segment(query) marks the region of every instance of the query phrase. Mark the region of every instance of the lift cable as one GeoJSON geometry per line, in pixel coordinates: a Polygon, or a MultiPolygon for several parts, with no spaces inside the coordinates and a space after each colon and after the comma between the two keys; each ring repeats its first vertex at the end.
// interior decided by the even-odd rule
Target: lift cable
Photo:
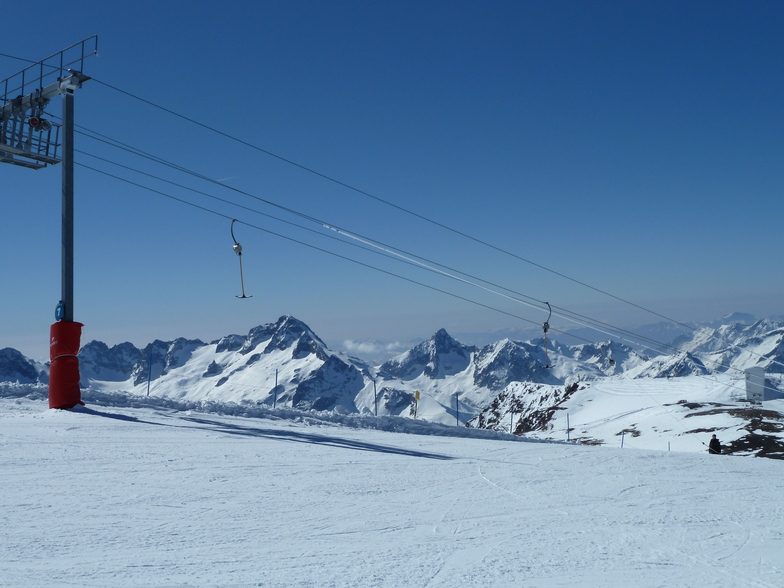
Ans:
{"type": "MultiPolygon", "coordinates": [[[[91,130],[84,130],[96,136],[85,135],[95,140],[103,142],[150,160],[222,187],[236,192],[310,221],[328,229],[338,232],[344,236],[357,239],[367,243],[374,247],[379,245],[387,249],[397,249],[374,240],[331,225],[311,216],[225,184],[207,176],[143,151],[91,130]]],[[[614,326],[556,306],[559,311],[571,316],[563,317],[612,337],[617,337],[619,333],[624,333],[638,341],[647,340],[654,346],[642,345],[647,349],[658,352],[668,349],[677,352],[682,351],[671,345],[662,343],[614,326]],[[601,325],[615,332],[608,332],[591,324],[586,324],[579,319],[601,325]]],[[[501,288],[534,301],[541,305],[546,303],[478,278],[474,278],[501,288]]],[[[415,254],[403,252],[409,255],[443,267],[447,267],[425,259],[415,254]]],[[[693,331],[698,331],[694,326],[682,325],[693,331]]],[[[761,358],[770,359],[760,354],[748,352],[761,358]]],[[[639,344],[622,336],[620,338],[634,344],[639,344]]],[[[773,360],[769,360],[773,363],[784,365],[784,363],[773,360]]],[[[459,270],[447,268],[457,272],[465,274],[459,270]]],[[[544,310],[540,306],[538,310],[544,310]]],[[[732,348],[736,346],[731,343],[732,348]]],[[[723,365],[729,369],[730,366],[723,365]]],[[[556,316],[563,316],[557,313],[556,316]]]]}
{"type": "Polygon", "coordinates": [[[98,79],[92,78],[95,82],[122,94],[231,140],[340,186],[393,208],[457,235],[514,258],[557,276],[582,286],[692,331],[698,331],[696,327],[681,322],[604,290],[540,264],[466,233],[363,190],[270,151],[191,118],[176,112],[98,79]]]}
{"type": "MultiPolygon", "coordinates": [[[[485,290],[514,301],[524,304],[541,311],[545,310],[539,305],[546,305],[552,317],[552,308],[548,303],[486,280],[426,259],[414,254],[406,254],[419,259],[479,281],[494,287],[516,295],[508,296],[490,288],[485,287],[468,280],[455,276],[404,256],[400,252],[385,248],[376,242],[358,236],[337,228],[324,225],[341,234],[400,258],[408,262],[485,290]],[[532,304],[515,296],[525,298],[538,304],[532,304]]],[[[668,348],[676,352],[681,351],[675,347],[600,321],[560,307],[555,306],[559,311],[556,315],[596,331],[657,352],[668,348]],[[643,344],[646,340],[650,345],[643,344]]]]}
{"type": "MultiPolygon", "coordinates": [[[[361,266],[405,281],[474,305],[538,326],[539,323],[518,315],[431,285],[337,253],[291,237],[266,229],[257,225],[236,219],[222,213],[138,183],[87,165],[76,162],[76,165],[148,191],[219,217],[237,222],[246,226],[283,239],[361,266]]],[[[590,344],[594,342],[556,329],[550,328],[552,331],[573,337],[590,344]]],[[[727,387],[742,391],[743,389],[731,383],[725,383],[727,387]]],[[[713,382],[717,381],[713,378],[701,375],[695,376],[713,382]]]]}
{"type": "MultiPolygon", "coordinates": [[[[241,190],[227,185],[223,183],[158,157],[100,134],[93,131],[88,132],[104,137],[104,139],[85,135],[94,139],[116,147],[172,168],[230,190],[234,191],[308,220],[317,224],[323,227],[338,231],[344,236],[355,238],[368,243],[375,247],[372,239],[356,235],[344,229],[340,229],[330,225],[316,218],[278,204],[241,190]]],[[[555,307],[570,316],[564,317],[583,325],[613,337],[617,337],[619,333],[625,333],[638,341],[646,339],[654,346],[642,345],[646,348],[658,352],[664,349],[669,349],[676,352],[682,351],[677,348],[616,327],[567,310],[555,307]],[[609,332],[595,326],[595,324],[600,324],[615,331],[609,332]],[[594,324],[586,324],[577,319],[581,317],[583,321],[587,321],[594,324]]],[[[748,352],[761,358],[768,359],[773,363],[784,365],[780,362],[752,352],[748,352]]],[[[542,302],[528,296],[515,292],[515,294],[528,298],[542,304],[542,302]]],[[[623,340],[629,341],[633,344],[639,344],[624,337],[619,337],[623,340]]],[[[497,287],[510,291],[512,291],[504,287],[493,284],[497,287]]],[[[421,259],[425,259],[413,254],[407,254],[421,259]]],[[[731,366],[723,365],[729,370],[731,366]]],[[[459,270],[453,270],[459,273],[464,273],[459,270]]],[[[438,265],[442,265],[435,262],[429,262],[438,265]]],[[[383,246],[388,249],[392,246],[383,246]]],[[[693,326],[689,328],[696,330],[693,326]]],[[[737,346],[730,344],[733,348],[737,346]]],[[[493,283],[482,280],[486,283],[493,283]]]]}
{"type": "MultiPolygon", "coordinates": [[[[41,62],[15,56],[3,53],[0,53],[0,57],[4,57],[33,64],[37,64],[41,62]]],[[[59,68],[46,64],[42,64],[57,70],[59,68]]]]}
{"type": "MultiPolygon", "coordinates": [[[[385,257],[396,258],[408,263],[485,290],[513,301],[527,305],[538,310],[544,310],[538,306],[514,296],[518,296],[548,307],[552,315],[552,307],[547,303],[484,279],[401,250],[396,250],[390,246],[330,225],[320,220],[281,206],[285,210],[352,239],[384,252],[385,257]],[[485,283],[516,295],[509,296],[495,290],[488,288],[417,261],[411,258],[416,258],[485,283]]],[[[601,333],[656,352],[666,349],[679,353],[678,348],[566,309],[556,306],[556,315],[601,333]]],[[[125,169],[208,197],[313,233],[348,244],[350,243],[286,220],[178,183],[86,152],[77,150],[80,153],[125,169]]],[[[217,185],[236,191],[266,203],[265,199],[222,184],[214,180],[209,180],[217,185]]],[[[370,250],[362,246],[362,250],[370,250]]]]}
{"type": "MultiPolygon", "coordinates": [[[[352,244],[341,240],[288,221],[284,220],[236,203],[169,181],[128,167],[96,156],[90,156],[132,171],[136,171],[141,174],[150,177],[199,193],[214,199],[285,223],[307,231],[315,233],[321,236],[333,239],[345,244],[352,244]]],[[[380,253],[388,258],[394,259],[450,278],[482,289],[497,295],[502,296],[510,300],[521,303],[539,310],[535,305],[511,296],[508,296],[494,290],[490,289],[440,270],[404,257],[393,251],[384,251],[380,253]]],[[[338,254],[335,254],[324,249],[310,245],[301,241],[272,232],[253,225],[249,225],[260,230],[265,231],[277,236],[312,247],[320,251],[324,251],[367,267],[371,267],[385,273],[408,280],[440,292],[448,292],[422,283],[375,267],[338,254]]],[[[584,326],[598,331],[613,337],[618,337],[617,331],[623,332],[624,330],[590,318],[591,317],[583,317],[587,322],[580,322],[571,316],[557,315],[558,316],[563,316],[584,326]],[[612,332],[601,329],[597,324],[604,325],[617,332],[612,332]]],[[[210,209],[196,205],[187,201],[153,189],[92,167],[83,165],[86,168],[120,180],[178,201],[211,212],[215,213],[210,209]]],[[[669,348],[675,352],[682,351],[677,348],[646,337],[638,336],[633,333],[628,332],[626,333],[639,341],[634,341],[620,337],[633,344],[642,345],[643,348],[659,351],[649,345],[640,342],[645,339],[650,343],[660,348],[669,348]]],[[[535,322],[481,303],[449,293],[448,294],[498,312],[521,319],[532,324],[536,324],[535,322]]],[[[545,351],[547,367],[550,368],[548,351],[547,346],[547,332],[550,328],[549,321],[553,313],[551,305],[547,302],[543,302],[548,307],[550,314],[545,324],[545,351]]],[[[560,330],[552,329],[556,332],[564,334],[592,345],[593,341],[560,330]]],[[[727,364],[718,364],[716,365],[721,365],[728,370],[742,371],[727,364]]],[[[239,245],[234,237],[233,228],[234,222],[241,222],[236,219],[232,219],[232,237],[237,245],[239,245]]],[[[368,249],[364,247],[359,247],[363,250],[378,253],[372,249],[368,249]]],[[[242,280],[242,267],[240,258],[240,271],[242,280]]],[[[523,294],[515,292],[517,294],[524,297],[530,298],[523,294]]],[[[569,314],[576,314],[571,312],[564,309],[569,314]]],[[[373,243],[368,242],[368,244],[375,247],[373,243]]],[[[243,283],[243,296],[244,294],[244,281],[243,283]]],[[[514,292],[505,288],[501,287],[503,289],[514,292]]],[[[482,278],[474,278],[480,280],[482,278]]]]}
{"type": "MultiPolygon", "coordinates": [[[[195,175],[219,186],[224,187],[299,216],[342,235],[383,251],[389,256],[395,256],[411,264],[419,266],[518,302],[540,310],[544,310],[535,305],[458,277],[407,257],[390,246],[330,225],[316,218],[276,204],[254,195],[231,187],[185,168],[171,164],[184,173],[195,175]]],[[[677,353],[682,351],[678,348],[589,317],[557,306],[557,315],[583,326],[622,340],[655,352],[666,350],[677,353]]],[[[80,151],[86,155],[117,166],[206,196],[214,199],[323,236],[324,234],[291,222],[177,183],[98,156],[80,151]]],[[[413,254],[402,251],[407,255],[417,258],[472,278],[535,302],[541,305],[546,305],[552,316],[552,308],[550,304],[491,282],[413,254]]],[[[156,157],[143,152],[139,155],[159,161],[156,157]]],[[[724,363],[716,363],[727,369],[738,369],[724,363]]],[[[751,354],[764,359],[764,356],[745,350],[751,354]]],[[[160,160],[163,165],[170,165],[164,160],[160,160]]],[[[771,359],[771,363],[782,363],[771,359]]]]}
{"type": "MultiPolygon", "coordinates": [[[[149,187],[93,167],[77,162],[76,165],[106,176],[154,193],[189,206],[228,220],[237,222],[246,226],[329,255],[336,257],[379,272],[435,291],[523,321],[534,325],[539,324],[534,321],[507,311],[485,304],[413,279],[340,254],[294,238],[286,235],[281,234],[251,223],[239,220],[220,212],[149,187]]],[[[589,343],[589,340],[575,337],[589,343]]],[[[556,331],[565,334],[566,332],[556,331]]]]}

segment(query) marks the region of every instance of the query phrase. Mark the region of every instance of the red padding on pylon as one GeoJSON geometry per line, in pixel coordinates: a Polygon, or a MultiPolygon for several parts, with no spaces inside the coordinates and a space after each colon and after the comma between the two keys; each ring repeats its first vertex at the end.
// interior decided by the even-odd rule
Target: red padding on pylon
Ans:
{"type": "Polygon", "coordinates": [[[50,332],[50,349],[49,408],[66,409],[72,408],[78,404],[82,404],[79,384],[80,380],[79,365],[77,356],[80,346],[82,323],[59,321],[51,325],[50,332]]]}

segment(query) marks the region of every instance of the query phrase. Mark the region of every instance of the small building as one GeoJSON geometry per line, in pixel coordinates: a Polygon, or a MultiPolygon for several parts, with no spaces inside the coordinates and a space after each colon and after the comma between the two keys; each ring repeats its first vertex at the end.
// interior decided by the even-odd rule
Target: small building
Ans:
{"type": "Polygon", "coordinates": [[[753,367],[745,370],[746,394],[746,398],[749,402],[760,403],[765,399],[765,369],[762,367],[753,367]]]}

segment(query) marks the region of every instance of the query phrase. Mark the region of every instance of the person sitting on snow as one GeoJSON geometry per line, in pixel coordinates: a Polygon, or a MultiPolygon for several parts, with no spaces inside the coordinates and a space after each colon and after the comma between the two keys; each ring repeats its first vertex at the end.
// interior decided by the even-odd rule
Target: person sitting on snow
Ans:
{"type": "Polygon", "coordinates": [[[709,443],[709,447],[708,452],[711,454],[721,454],[721,445],[715,434],[713,434],[711,439],[709,443]]]}

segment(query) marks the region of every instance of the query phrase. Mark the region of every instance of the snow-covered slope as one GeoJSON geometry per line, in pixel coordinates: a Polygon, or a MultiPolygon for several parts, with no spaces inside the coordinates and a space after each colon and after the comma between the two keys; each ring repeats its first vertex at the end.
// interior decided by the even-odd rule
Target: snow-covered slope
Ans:
{"type": "MultiPolygon", "coordinates": [[[[4,586],[226,586],[384,588],[408,587],[555,588],[576,586],[594,588],[682,586],[716,588],[778,587],[784,585],[784,511],[781,507],[781,462],[687,453],[612,448],[560,443],[541,443],[403,434],[339,426],[313,413],[286,420],[284,409],[269,412],[268,418],[241,418],[162,408],[164,399],[149,407],[101,406],[95,393],[89,392],[89,407],[68,411],[47,410],[46,400],[0,399],[0,520],[0,583],[4,586]]],[[[469,431],[401,419],[387,419],[440,431],[469,431]]],[[[375,422],[379,419],[352,415],[353,422],[375,422]]]]}
{"type": "MultiPolygon", "coordinates": [[[[543,339],[522,342],[506,339],[481,347],[465,346],[441,329],[429,339],[378,367],[331,350],[303,321],[284,315],[278,321],[252,328],[247,335],[229,335],[208,344],[198,340],[155,341],[140,350],[127,342],[110,348],[98,341],[88,342],[79,353],[83,386],[90,389],[189,402],[231,403],[247,406],[288,406],[296,409],[408,417],[451,425],[471,422],[472,426],[500,428],[546,436],[567,425],[556,418],[572,408],[566,401],[566,389],[578,399],[591,391],[614,387],[630,390],[650,385],[647,410],[657,415],[657,394],[667,389],[670,381],[714,383],[716,377],[738,378],[749,365],[765,365],[769,372],[767,399],[781,398],[784,388],[774,376],[782,367],[784,324],[776,321],[736,322],[715,328],[705,327],[678,341],[682,352],[649,358],[626,345],[611,341],[570,346],[549,340],[546,354],[543,339]],[[520,427],[510,425],[513,418],[520,419],[520,427]]],[[[25,383],[45,381],[45,366],[37,366],[13,350],[0,351],[0,381],[25,383]]],[[[623,422],[626,409],[613,395],[599,394],[591,399],[596,414],[623,422]]],[[[715,391],[707,394],[701,389],[682,396],[691,402],[737,403],[743,394],[743,382],[734,382],[732,399],[715,391]]],[[[612,443],[617,432],[638,425],[627,421],[624,426],[609,433],[600,427],[585,426],[584,441],[612,443]]],[[[755,429],[757,421],[748,414],[738,426],[755,429]]],[[[701,429],[722,428],[723,424],[704,424],[701,429]]],[[[728,404],[736,413],[745,406],[728,404]]],[[[768,418],[770,433],[779,434],[768,418]]],[[[739,440],[744,434],[731,434],[732,440],[739,440]]],[[[679,401],[668,397],[667,404],[679,401]]]]}
{"type": "MultiPolygon", "coordinates": [[[[745,399],[745,382],[726,375],[708,377],[693,376],[658,379],[609,379],[574,383],[564,386],[530,383],[512,383],[498,396],[468,425],[543,439],[570,440],[588,444],[618,446],[622,444],[637,448],[685,451],[704,451],[712,433],[717,435],[727,453],[784,459],[784,399],[766,401],[763,406],[749,404],[745,399]]],[[[768,384],[784,390],[784,381],[776,376],[768,384]]]]}

